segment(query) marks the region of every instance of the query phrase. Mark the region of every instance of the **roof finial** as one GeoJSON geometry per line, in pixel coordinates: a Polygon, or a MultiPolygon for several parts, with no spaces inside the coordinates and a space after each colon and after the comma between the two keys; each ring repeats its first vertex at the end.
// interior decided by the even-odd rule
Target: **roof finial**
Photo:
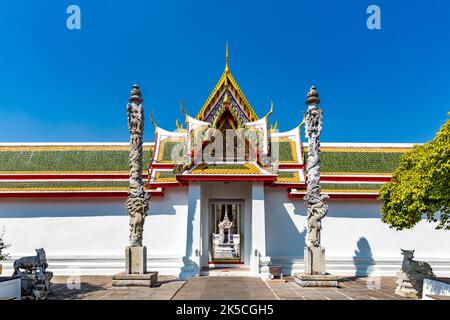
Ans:
{"type": "Polygon", "coordinates": [[[273,101],[271,100],[270,104],[270,108],[269,112],[265,115],[265,119],[266,118],[273,113],[273,101]]]}
{"type": "Polygon", "coordinates": [[[313,84],[310,89],[307,95],[307,100],[305,101],[306,105],[317,105],[320,103],[320,99],[318,98],[319,94],[316,90],[316,88],[313,84]]]}
{"type": "Polygon", "coordinates": [[[229,55],[228,42],[226,42],[226,61],[225,72],[227,72],[228,74],[229,70],[229,55]]]}
{"type": "Polygon", "coordinates": [[[182,112],[185,116],[185,121],[187,124],[188,120],[188,116],[189,117],[187,113],[184,108],[185,99],[183,98],[180,104],[180,108],[182,112]]]}
{"type": "Polygon", "coordinates": [[[151,123],[155,126],[155,131],[158,127],[158,126],[155,121],[153,117],[153,111],[151,111],[150,114],[150,119],[151,123]]]}

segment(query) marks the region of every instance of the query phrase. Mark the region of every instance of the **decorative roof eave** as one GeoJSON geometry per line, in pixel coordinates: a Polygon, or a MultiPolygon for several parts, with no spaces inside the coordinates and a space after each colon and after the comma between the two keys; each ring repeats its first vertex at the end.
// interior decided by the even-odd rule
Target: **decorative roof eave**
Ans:
{"type": "Polygon", "coordinates": [[[279,188],[279,187],[283,188],[294,189],[306,190],[307,185],[305,184],[307,183],[278,183],[276,182],[272,184],[271,187],[279,188]]]}
{"type": "Polygon", "coordinates": [[[221,174],[213,175],[199,174],[193,175],[190,174],[186,175],[178,175],[176,179],[183,183],[190,181],[225,181],[223,182],[230,181],[261,181],[273,183],[276,179],[277,175],[258,175],[254,174],[244,175],[219,175],[221,174]]]}
{"type": "MultiPolygon", "coordinates": [[[[372,199],[377,200],[380,193],[376,192],[357,192],[353,191],[345,192],[338,192],[328,191],[324,190],[324,193],[328,194],[331,199],[372,199]]],[[[304,191],[291,191],[288,193],[288,197],[291,198],[298,198],[303,199],[303,198],[306,194],[306,190],[304,191]]]]}
{"type": "Polygon", "coordinates": [[[186,139],[187,133],[185,132],[174,132],[163,129],[159,127],[158,126],[155,130],[155,141],[156,141],[153,154],[153,158],[149,166],[151,169],[154,165],[159,164],[172,164],[173,166],[173,163],[167,163],[166,161],[162,161],[159,159],[161,150],[162,144],[167,138],[168,140],[173,139],[180,140],[180,142],[185,141],[186,139]]]}
{"type": "Polygon", "coordinates": [[[279,140],[288,139],[292,145],[295,150],[290,150],[296,153],[292,155],[294,159],[293,162],[289,162],[280,160],[279,165],[288,167],[290,166],[294,167],[299,166],[304,166],[303,151],[301,140],[300,125],[299,125],[294,128],[288,131],[282,132],[272,132],[270,135],[270,142],[271,144],[278,139],[279,140]]]}
{"type": "MultiPolygon", "coordinates": [[[[127,181],[129,178],[128,173],[92,173],[86,174],[72,173],[42,173],[30,174],[26,173],[12,174],[0,174],[0,181],[8,182],[19,181],[51,181],[55,180],[64,181],[127,181]]],[[[345,174],[339,175],[321,175],[321,180],[328,183],[357,182],[384,183],[391,181],[393,176],[389,175],[360,175],[356,173],[352,175],[345,174]]],[[[291,165],[286,164],[278,166],[280,170],[299,169],[303,169],[304,165],[291,165]]],[[[170,170],[174,168],[174,164],[152,164],[153,169],[166,169],[170,170]]],[[[142,175],[145,180],[148,180],[148,174],[146,173],[142,175]]]]}
{"type": "Polygon", "coordinates": [[[391,175],[360,175],[354,174],[356,175],[321,175],[321,181],[326,182],[337,182],[335,183],[344,182],[363,182],[380,183],[384,183],[389,182],[393,179],[391,175]]]}
{"type": "Polygon", "coordinates": [[[147,183],[146,188],[147,189],[166,188],[182,187],[184,185],[179,182],[178,181],[176,182],[153,182],[147,183]]]}
{"type": "Polygon", "coordinates": [[[0,198],[82,198],[114,197],[125,198],[129,195],[127,191],[46,191],[40,190],[42,191],[16,191],[0,192],[0,198]]]}
{"type": "MultiPolygon", "coordinates": [[[[72,180],[80,180],[93,181],[97,180],[106,181],[104,180],[112,181],[116,180],[121,181],[125,181],[129,179],[129,174],[124,172],[125,173],[109,173],[105,172],[97,173],[72,173],[70,172],[66,173],[62,173],[59,172],[55,173],[33,173],[5,174],[0,174],[0,181],[16,181],[39,180],[39,181],[46,180],[59,180],[63,181],[72,180]]],[[[148,174],[144,173],[143,176],[144,180],[148,178],[148,174]]]]}
{"type": "Polygon", "coordinates": [[[292,163],[280,163],[279,165],[279,169],[304,169],[305,167],[305,165],[304,164],[292,163]]]}
{"type": "Polygon", "coordinates": [[[197,114],[196,119],[200,119],[200,117],[205,120],[205,112],[206,108],[210,105],[213,99],[216,95],[221,94],[221,89],[225,82],[229,81],[235,90],[242,100],[244,105],[248,108],[250,114],[249,116],[255,120],[259,119],[257,115],[246,98],[243,92],[235,80],[232,74],[228,71],[224,71],[222,75],[213,90],[204,104],[200,110],[197,114]]]}
{"type": "MultiPolygon", "coordinates": [[[[35,191],[14,191],[0,192],[0,198],[125,198],[129,195],[128,191],[115,191],[97,190],[63,191],[61,190],[57,191],[53,191],[37,190],[35,191]]],[[[157,189],[153,190],[147,190],[153,196],[164,196],[163,189],[157,189]]]]}

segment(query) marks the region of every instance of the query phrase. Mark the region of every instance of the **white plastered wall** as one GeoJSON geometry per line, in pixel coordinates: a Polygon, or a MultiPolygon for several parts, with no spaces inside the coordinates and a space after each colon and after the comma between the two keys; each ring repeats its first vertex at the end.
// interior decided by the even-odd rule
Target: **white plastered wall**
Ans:
{"type": "MultiPolygon", "coordinates": [[[[346,275],[393,275],[400,269],[402,257],[400,249],[415,249],[415,259],[429,262],[437,275],[450,276],[450,235],[447,231],[435,230],[435,225],[422,221],[414,228],[410,230],[398,231],[390,228],[381,221],[380,211],[381,203],[376,200],[336,200],[328,200],[329,206],[328,214],[323,220],[322,243],[326,250],[327,268],[330,273],[346,275]]],[[[266,206],[266,228],[267,254],[272,257],[272,264],[283,265],[285,273],[291,273],[303,270],[303,249],[305,245],[306,229],[306,205],[302,199],[288,199],[286,190],[280,189],[266,188],[265,196],[266,206]]]]}
{"type": "MultiPolygon", "coordinates": [[[[113,274],[124,268],[124,251],[128,243],[129,228],[124,199],[105,198],[101,199],[2,199],[0,203],[0,226],[6,226],[5,242],[12,244],[8,251],[13,259],[27,255],[35,255],[34,248],[44,248],[53,270],[57,274],[69,273],[75,269],[81,268],[80,272],[84,274],[113,274]]],[[[153,197],[144,229],[144,243],[148,251],[148,269],[157,269],[163,273],[176,274],[181,266],[181,258],[184,254],[186,237],[187,188],[167,189],[164,197],[153,197]]],[[[6,262],[5,274],[10,272],[11,262],[6,262]]]]}

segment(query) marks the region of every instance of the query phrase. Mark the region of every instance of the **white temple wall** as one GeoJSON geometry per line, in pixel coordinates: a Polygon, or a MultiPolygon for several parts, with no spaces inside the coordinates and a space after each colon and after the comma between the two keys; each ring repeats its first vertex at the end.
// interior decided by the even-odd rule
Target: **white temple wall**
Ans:
{"type": "MultiPolygon", "coordinates": [[[[7,250],[13,259],[23,256],[35,254],[34,248],[44,248],[52,270],[57,274],[65,274],[78,270],[84,274],[113,274],[124,267],[124,251],[129,242],[129,221],[125,206],[125,199],[121,198],[83,199],[0,199],[0,226],[6,226],[5,242],[12,245],[7,250]]],[[[153,197],[144,229],[144,243],[148,251],[148,269],[156,268],[164,274],[177,274],[182,264],[181,259],[185,252],[187,211],[187,188],[167,189],[164,197],[153,197]]],[[[5,264],[4,274],[10,273],[11,261],[5,264]]]]}
{"type": "MultiPolygon", "coordinates": [[[[124,268],[124,250],[128,243],[128,218],[123,199],[0,199],[0,226],[6,226],[5,241],[12,246],[6,250],[15,258],[34,254],[34,249],[42,247],[46,250],[51,270],[58,274],[69,274],[75,272],[86,274],[115,274],[124,268]]],[[[429,262],[438,276],[450,276],[450,236],[448,231],[435,230],[433,224],[422,222],[411,230],[396,231],[380,221],[379,210],[382,204],[375,200],[329,200],[329,214],[323,221],[322,241],[326,250],[327,272],[343,275],[395,275],[401,264],[400,248],[415,249],[415,258],[429,262]]],[[[164,274],[179,274],[186,248],[188,188],[165,189],[165,197],[153,197],[144,230],[144,244],[148,249],[148,268],[164,274]]],[[[302,199],[288,199],[286,189],[264,188],[266,215],[266,253],[272,260],[272,265],[283,265],[285,274],[302,271],[306,231],[306,207],[302,199]]],[[[244,256],[249,257],[251,248],[251,183],[219,183],[201,183],[202,213],[202,223],[208,219],[208,199],[245,199],[245,212],[244,223],[245,235],[244,256]]],[[[202,225],[202,245],[206,248],[208,238],[207,227],[202,225]]],[[[4,274],[11,273],[11,261],[4,263],[4,274]]],[[[206,254],[201,263],[206,265],[208,258],[206,254]]]]}
{"type": "MultiPolygon", "coordinates": [[[[429,262],[437,275],[450,276],[450,236],[448,231],[435,230],[434,225],[423,221],[411,230],[396,231],[381,221],[380,213],[381,203],[376,200],[353,200],[333,199],[328,201],[329,205],[328,215],[323,219],[322,243],[326,250],[327,271],[332,273],[346,275],[394,275],[400,268],[403,257],[400,252],[400,248],[415,250],[415,259],[429,262]]],[[[265,196],[266,206],[266,229],[267,253],[272,259],[272,264],[283,265],[285,273],[289,273],[303,271],[303,249],[307,230],[306,211],[306,206],[302,198],[289,199],[285,189],[266,188],[265,196]]]]}

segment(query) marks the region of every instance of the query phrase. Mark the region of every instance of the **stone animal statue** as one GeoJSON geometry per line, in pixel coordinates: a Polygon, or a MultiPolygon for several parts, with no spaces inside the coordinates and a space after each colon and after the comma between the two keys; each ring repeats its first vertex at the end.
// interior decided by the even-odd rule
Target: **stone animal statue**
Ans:
{"type": "Polygon", "coordinates": [[[14,269],[14,271],[13,275],[21,274],[21,273],[20,269],[24,269],[30,273],[38,267],[41,267],[45,272],[45,270],[48,266],[45,252],[43,248],[38,248],[40,249],[36,249],[37,254],[38,255],[34,256],[23,257],[14,261],[13,265],[14,269]]]}
{"type": "Polygon", "coordinates": [[[404,256],[402,264],[402,271],[409,273],[413,272],[422,274],[426,277],[435,277],[431,267],[428,263],[421,261],[417,261],[413,260],[414,254],[414,250],[407,250],[401,249],[402,255],[404,256]]]}
{"type": "Polygon", "coordinates": [[[426,262],[413,260],[414,254],[414,250],[407,250],[401,249],[401,252],[404,257],[402,264],[402,268],[397,274],[397,287],[395,293],[399,295],[404,297],[417,298],[421,298],[422,294],[423,286],[423,282],[424,278],[434,278],[435,276],[430,265],[426,262]]]}

